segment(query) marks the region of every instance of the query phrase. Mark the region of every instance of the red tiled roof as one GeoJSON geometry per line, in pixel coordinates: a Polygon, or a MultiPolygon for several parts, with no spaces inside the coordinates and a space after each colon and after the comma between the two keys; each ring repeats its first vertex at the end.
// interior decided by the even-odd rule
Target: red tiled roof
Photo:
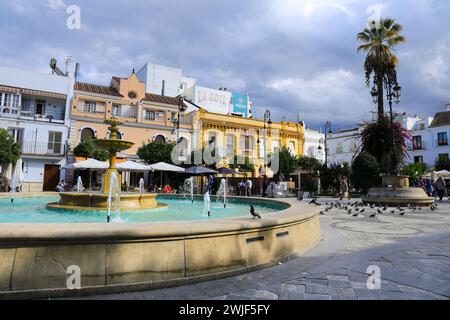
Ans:
{"type": "Polygon", "coordinates": [[[446,126],[450,125],[450,111],[444,111],[446,112],[441,112],[436,114],[434,118],[430,127],[431,128],[446,126]]]}
{"type": "Polygon", "coordinates": [[[177,107],[179,102],[178,98],[163,96],[152,94],[146,94],[144,101],[154,102],[164,104],[177,105],[177,107]]]}
{"type": "Polygon", "coordinates": [[[111,86],[105,86],[99,85],[80,82],[76,82],[78,83],[75,83],[75,90],[94,93],[105,95],[121,97],[123,97],[116,89],[111,86]]]}

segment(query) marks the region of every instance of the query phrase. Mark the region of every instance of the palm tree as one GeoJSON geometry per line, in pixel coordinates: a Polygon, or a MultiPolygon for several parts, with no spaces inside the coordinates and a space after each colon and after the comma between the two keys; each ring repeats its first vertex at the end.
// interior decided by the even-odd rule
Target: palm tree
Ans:
{"type": "Polygon", "coordinates": [[[396,23],[394,19],[388,18],[380,19],[380,24],[371,29],[366,28],[365,30],[357,35],[357,39],[364,43],[358,47],[357,52],[363,51],[368,53],[364,64],[366,83],[369,88],[372,75],[374,87],[372,92],[376,91],[378,94],[378,118],[384,115],[384,103],[383,86],[388,83],[396,83],[396,68],[398,64],[398,59],[394,52],[394,46],[406,42],[406,38],[400,34],[403,29],[401,25],[396,23]]]}

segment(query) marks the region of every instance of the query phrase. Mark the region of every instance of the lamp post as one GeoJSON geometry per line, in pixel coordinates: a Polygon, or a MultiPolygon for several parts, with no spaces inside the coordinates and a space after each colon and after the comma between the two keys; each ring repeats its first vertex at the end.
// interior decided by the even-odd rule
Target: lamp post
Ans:
{"type": "MultiPolygon", "coordinates": [[[[400,103],[401,92],[401,88],[394,77],[394,79],[388,79],[386,87],[387,87],[387,98],[389,103],[390,111],[391,140],[391,154],[390,175],[397,176],[399,172],[398,169],[398,162],[396,148],[395,138],[394,117],[392,102],[395,100],[395,103],[398,104],[400,103]]],[[[378,103],[378,98],[379,94],[375,87],[371,90],[371,93],[374,103],[378,103]]]]}
{"type": "MultiPolygon", "coordinates": [[[[264,114],[264,176],[267,176],[267,128],[268,127],[270,128],[272,124],[271,116],[271,112],[268,108],[264,114]]],[[[261,194],[264,195],[264,187],[262,184],[262,187],[261,194]]],[[[257,142],[258,146],[261,142],[260,138],[258,138],[257,142]]]]}
{"type": "Polygon", "coordinates": [[[328,120],[325,124],[325,139],[320,139],[319,142],[319,146],[318,150],[322,150],[322,146],[320,145],[324,144],[325,150],[324,149],[325,155],[325,164],[328,168],[328,147],[327,143],[328,137],[331,133],[332,134],[331,122],[329,121],[328,120]]]}
{"type": "Polygon", "coordinates": [[[179,156],[179,150],[180,130],[180,119],[181,117],[187,109],[185,104],[184,101],[184,97],[180,95],[179,98],[178,105],[178,109],[177,118],[175,119],[173,119],[173,126],[172,135],[176,130],[176,134],[177,152],[179,156]]]}

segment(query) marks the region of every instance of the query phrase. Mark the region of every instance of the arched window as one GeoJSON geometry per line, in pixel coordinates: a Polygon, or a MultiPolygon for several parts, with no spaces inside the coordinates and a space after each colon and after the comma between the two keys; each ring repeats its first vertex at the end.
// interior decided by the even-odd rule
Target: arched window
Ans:
{"type": "Polygon", "coordinates": [[[161,135],[157,135],[154,139],[154,142],[166,142],[166,138],[165,137],[161,135]]]}
{"type": "Polygon", "coordinates": [[[119,132],[117,132],[116,135],[116,139],[121,140],[122,138],[122,134],[119,132]]]}
{"type": "Polygon", "coordinates": [[[93,140],[95,137],[95,131],[90,128],[84,128],[81,132],[80,137],[80,141],[83,142],[89,140],[93,140]]]}

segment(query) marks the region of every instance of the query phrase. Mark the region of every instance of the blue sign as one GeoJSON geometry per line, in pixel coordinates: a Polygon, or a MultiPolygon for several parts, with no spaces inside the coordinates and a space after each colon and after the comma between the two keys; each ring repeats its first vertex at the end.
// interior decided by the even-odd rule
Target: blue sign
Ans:
{"type": "Polygon", "coordinates": [[[246,94],[238,93],[233,93],[233,113],[241,113],[246,118],[248,118],[248,97],[246,94]]]}

